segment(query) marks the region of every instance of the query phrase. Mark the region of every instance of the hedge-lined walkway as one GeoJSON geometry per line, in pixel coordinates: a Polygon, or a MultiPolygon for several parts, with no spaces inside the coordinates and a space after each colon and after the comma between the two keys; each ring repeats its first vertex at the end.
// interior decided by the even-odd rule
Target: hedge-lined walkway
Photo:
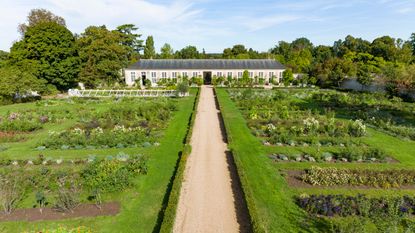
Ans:
{"type": "Polygon", "coordinates": [[[215,100],[212,87],[206,86],[202,86],[201,93],[193,133],[191,141],[192,151],[187,162],[174,228],[174,232],[235,232],[246,231],[245,223],[249,222],[249,219],[243,219],[238,201],[241,196],[235,177],[232,173],[232,161],[230,161],[230,155],[227,150],[227,144],[220,123],[220,116],[215,104],[215,100]]]}

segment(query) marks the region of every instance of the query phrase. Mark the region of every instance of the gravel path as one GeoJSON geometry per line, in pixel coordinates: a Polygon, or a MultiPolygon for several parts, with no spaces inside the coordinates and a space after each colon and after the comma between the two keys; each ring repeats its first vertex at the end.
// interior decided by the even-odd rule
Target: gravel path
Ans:
{"type": "Polygon", "coordinates": [[[249,232],[250,227],[245,204],[242,200],[239,182],[236,174],[231,156],[227,151],[227,145],[224,138],[218,111],[216,105],[212,87],[208,86],[202,86],[201,93],[191,142],[192,150],[187,162],[173,232],[181,233],[214,232],[249,232]]]}

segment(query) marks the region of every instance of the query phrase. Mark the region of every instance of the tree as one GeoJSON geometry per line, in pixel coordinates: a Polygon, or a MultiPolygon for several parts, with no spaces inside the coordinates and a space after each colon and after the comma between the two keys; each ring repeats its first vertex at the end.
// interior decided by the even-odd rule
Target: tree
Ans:
{"type": "Polygon", "coordinates": [[[247,54],[248,52],[248,51],[245,47],[245,46],[241,44],[236,44],[238,45],[234,45],[231,50],[233,55],[236,56],[240,54],[247,54]]]}
{"type": "Polygon", "coordinates": [[[410,38],[409,42],[412,48],[412,52],[415,57],[415,33],[412,33],[410,38]]]}
{"type": "Polygon", "coordinates": [[[186,59],[198,59],[200,58],[200,54],[196,47],[194,46],[188,46],[176,52],[176,56],[177,58],[186,59]]]}
{"type": "Polygon", "coordinates": [[[371,46],[372,50],[371,54],[378,57],[382,57],[387,61],[394,61],[396,57],[397,49],[395,46],[395,39],[389,36],[385,36],[377,38],[373,41],[371,46]]]}
{"type": "Polygon", "coordinates": [[[84,83],[88,87],[92,88],[98,86],[106,85],[110,86],[121,81],[121,70],[128,65],[128,50],[122,44],[124,38],[120,32],[116,31],[110,31],[104,26],[89,26],[80,36],[78,40],[79,53],[82,63],[79,81],[84,83]]]}
{"type": "Polygon", "coordinates": [[[154,44],[153,36],[148,36],[145,43],[144,52],[144,58],[148,59],[152,59],[156,57],[156,54],[154,44]]]}
{"type": "Polygon", "coordinates": [[[19,34],[20,32],[23,37],[26,32],[28,28],[36,25],[40,23],[50,22],[54,22],[62,26],[66,27],[66,23],[64,19],[65,18],[60,17],[45,9],[32,9],[29,13],[28,17],[27,18],[27,23],[25,23],[19,24],[18,28],[19,34]]]}
{"type": "Polygon", "coordinates": [[[0,68],[6,66],[6,63],[8,59],[9,53],[4,51],[0,50],[0,68]]]}
{"type": "Polygon", "coordinates": [[[333,55],[332,48],[328,46],[320,45],[313,49],[313,57],[314,62],[321,63],[333,57],[333,55]]]}
{"type": "Polygon", "coordinates": [[[10,54],[10,63],[20,67],[34,74],[38,79],[42,79],[53,85],[60,90],[66,90],[74,86],[78,75],[80,62],[74,36],[66,27],[54,22],[42,22],[32,26],[28,27],[23,39],[12,46],[10,54]]]}
{"type": "Polygon", "coordinates": [[[282,80],[285,86],[287,86],[294,81],[294,77],[293,73],[291,69],[288,69],[284,70],[284,71],[282,75],[282,80]]]}
{"type": "Polygon", "coordinates": [[[356,76],[357,76],[357,80],[362,86],[362,90],[363,88],[363,86],[370,86],[373,81],[373,76],[371,72],[371,69],[369,65],[361,64],[358,68],[356,76]]]}
{"type": "Polygon", "coordinates": [[[233,57],[232,49],[231,48],[228,48],[224,49],[222,57],[226,59],[232,59],[233,57]]]}
{"type": "Polygon", "coordinates": [[[128,51],[128,58],[131,62],[135,62],[138,58],[139,53],[143,48],[143,40],[140,40],[141,34],[137,34],[134,32],[138,30],[138,28],[133,24],[126,24],[118,26],[116,30],[121,33],[122,39],[122,40],[121,44],[125,46],[128,51]]]}
{"type": "Polygon", "coordinates": [[[18,94],[22,95],[30,91],[36,91],[41,92],[45,90],[45,81],[36,78],[33,74],[23,71],[16,67],[6,67],[4,68],[0,68],[0,99],[8,101],[13,101],[14,97],[18,94]]]}
{"type": "Polygon", "coordinates": [[[160,58],[163,59],[170,59],[174,58],[174,51],[171,46],[170,44],[166,43],[161,47],[160,52],[161,52],[160,54],[160,58]]]}

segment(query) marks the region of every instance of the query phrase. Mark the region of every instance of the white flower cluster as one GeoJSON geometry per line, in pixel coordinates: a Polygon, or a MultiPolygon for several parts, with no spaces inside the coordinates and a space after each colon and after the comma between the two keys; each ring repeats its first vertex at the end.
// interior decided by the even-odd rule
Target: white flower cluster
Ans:
{"type": "Polygon", "coordinates": [[[276,130],[276,126],[271,123],[267,125],[267,132],[272,132],[276,130]]]}
{"type": "Polygon", "coordinates": [[[84,130],[80,128],[74,128],[72,131],[73,133],[77,135],[81,135],[84,134],[84,130]]]}
{"type": "Polygon", "coordinates": [[[139,127],[134,127],[136,128],[130,127],[127,128],[123,125],[116,125],[113,129],[112,131],[115,132],[125,132],[123,133],[127,132],[138,131],[142,129],[139,127]]]}
{"type": "Polygon", "coordinates": [[[306,129],[314,130],[319,128],[319,121],[313,117],[308,117],[308,118],[303,120],[303,123],[306,129]]]}
{"type": "Polygon", "coordinates": [[[93,135],[97,135],[105,133],[104,132],[102,128],[100,127],[98,127],[93,129],[92,128],[91,133],[93,135]]]}

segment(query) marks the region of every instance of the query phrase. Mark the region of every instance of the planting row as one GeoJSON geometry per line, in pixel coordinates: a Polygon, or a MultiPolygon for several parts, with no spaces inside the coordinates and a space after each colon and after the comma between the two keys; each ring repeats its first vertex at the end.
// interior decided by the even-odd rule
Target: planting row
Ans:
{"type": "Polygon", "coordinates": [[[342,185],[365,186],[388,188],[397,188],[403,186],[415,185],[415,170],[382,170],[382,171],[362,169],[340,169],[331,167],[327,168],[316,167],[314,166],[309,169],[306,169],[304,174],[301,176],[301,180],[312,185],[322,185],[327,186],[342,185]]]}
{"type": "MultiPolygon", "coordinates": [[[[44,166],[55,165],[53,166],[60,165],[80,165],[95,162],[93,161],[97,160],[97,155],[89,155],[85,158],[69,159],[61,159],[63,158],[54,159],[50,157],[46,157],[40,153],[36,159],[8,159],[0,158],[0,166],[21,166],[19,167],[28,166],[44,166]]],[[[107,160],[117,160],[121,162],[128,162],[137,158],[135,157],[141,157],[141,155],[137,155],[131,156],[123,152],[120,152],[115,155],[109,155],[104,158],[107,160]]]]}
{"type": "Polygon", "coordinates": [[[301,154],[285,155],[287,154],[275,154],[268,156],[272,159],[276,161],[282,161],[305,162],[387,162],[391,160],[384,151],[377,148],[349,146],[351,147],[346,147],[336,152],[312,152],[301,154]]]}

